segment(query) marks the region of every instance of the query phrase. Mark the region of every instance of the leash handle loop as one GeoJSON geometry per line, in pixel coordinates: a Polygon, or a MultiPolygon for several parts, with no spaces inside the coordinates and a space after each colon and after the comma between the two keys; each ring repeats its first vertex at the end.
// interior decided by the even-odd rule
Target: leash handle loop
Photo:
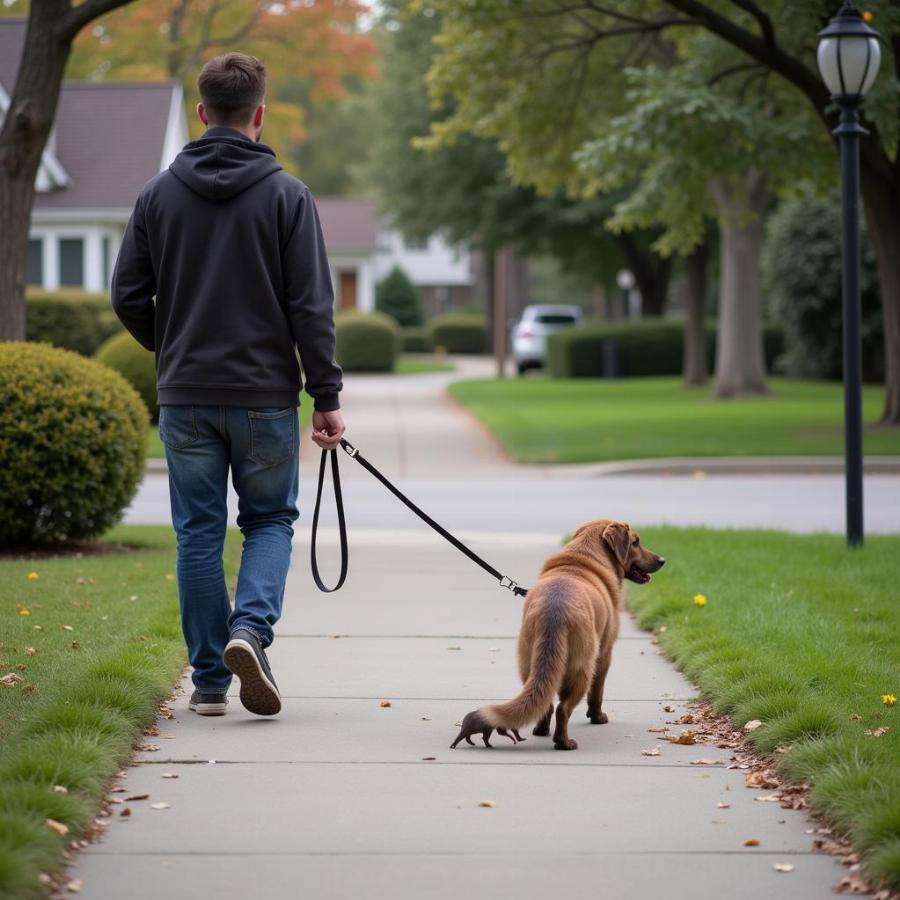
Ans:
{"type": "Polygon", "coordinates": [[[348,543],[336,449],[327,450],[323,449],[320,462],[317,493],[311,531],[311,569],[313,578],[317,586],[322,592],[331,593],[340,589],[345,582],[348,570],[348,543]],[[316,549],[318,524],[326,467],[326,460],[330,456],[339,531],[341,558],[339,579],[334,587],[328,588],[322,580],[318,566],[316,549]]]}

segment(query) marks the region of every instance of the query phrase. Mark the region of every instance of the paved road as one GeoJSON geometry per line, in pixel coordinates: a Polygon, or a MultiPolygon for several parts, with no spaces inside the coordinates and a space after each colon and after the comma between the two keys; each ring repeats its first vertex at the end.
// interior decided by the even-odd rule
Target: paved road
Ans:
{"type": "MultiPolygon", "coordinates": [[[[843,872],[831,858],[813,851],[806,817],[756,800],[739,771],[726,769],[727,750],[662,744],[651,731],[678,717],[694,691],[625,616],[607,690],[608,726],[590,726],[577,709],[572,734],[581,744],[575,753],[555,753],[544,738],[493,749],[447,749],[462,715],[489,700],[507,698],[517,690],[514,649],[520,605],[401,509],[346,461],[348,512],[353,529],[351,579],[337,596],[316,593],[308,573],[308,497],[286,592],[285,613],[270,657],[286,701],[277,720],[253,718],[234,697],[225,719],[202,719],[188,712],[184,693],[175,702],[176,719],[159,721],[158,750],[142,753],[122,782],[130,793],[151,798],[129,802],[131,817],[113,816],[106,839],[80,853],[71,875],[83,880],[82,896],[91,900],[171,900],[304,897],[414,900],[454,898],[616,898],[825,900],[843,872]],[[781,862],[795,866],[789,875],[773,870],[781,862]],[[640,753],[661,744],[657,758],[640,753]],[[717,765],[691,765],[700,756],[717,765]]],[[[840,528],[840,482],[826,478],[573,478],[512,472],[487,438],[441,396],[442,378],[351,380],[347,408],[355,441],[448,525],[461,528],[499,568],[529,582],[562,533],[589,516],[620,515],[645,523],[764,525],[801,530],[840,528]]],[[[129,516],[130,521],[166,521],[164,480],[150,477],[129,516]]],[[[889,479],[870,482],[873,521],[896,531],[897,484],[889,479]]],[[[334,566],[334,531],[324,535],[326,564],[334,566]]]]}

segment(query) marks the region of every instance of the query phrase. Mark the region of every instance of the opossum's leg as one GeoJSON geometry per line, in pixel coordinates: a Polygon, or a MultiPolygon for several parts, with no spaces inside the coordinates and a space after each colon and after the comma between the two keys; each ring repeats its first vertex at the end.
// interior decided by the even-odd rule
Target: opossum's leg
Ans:
{"type": "Polygon", "coordinates": [[[524,741],[525,739],[521,737],[517,729],[508,729],[504,727],[498,727],[497,732],[498,734],[509,738],[515,744],[524,741]]]}
{"type": "Polygon", "coordinates": [[[461,740],[465,739],[468,744],[474,746],[470,736],[481,733],[486,748],[491,746],[488,739],[493,731],[493,726],[489,725],[484,719],[480,710],[475,710],[464,717],[462,724],[461,729],[455,740],[449,747],[454,750],[461,740]]]}

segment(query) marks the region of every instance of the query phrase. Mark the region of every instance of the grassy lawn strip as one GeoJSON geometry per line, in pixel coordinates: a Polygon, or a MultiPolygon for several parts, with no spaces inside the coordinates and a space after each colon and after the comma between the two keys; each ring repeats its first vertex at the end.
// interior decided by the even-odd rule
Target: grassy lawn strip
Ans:
{"type": "Polygon", "coordinates": [[[900,695],[900,605],[896,600],[900,577],[900,537],[870,537],[862,550],[849,551],[840,536],[800,536],[769,532],[660,529],[641,530],[642,541],[669,561],[648,587],[630,587],[629,604],[642,627],[655,630],[664,651],[711,700],[719,713],[728,715],[739,727],[756,718],[765,723],[750,735],[760,754],[773,754],[778,769],[790,782],[811,784],[810,806],[855,843],[869,878],[885,877],[894,889],[900,888],[900,703],[886,706],[881,695],[900,695]],[[707,597],[706,606],[693,603],[697,593],[707,597]]]}
{"type": "MultiPolygon", "coordinates": [[[[491,429],[515,461],[533,463],[565,463],[686,456],[823,455],[843,453],[843,402],[841,384],[771,379],[771,396],[727,401],[713,401],[709,388],[684,389],[677,378],[650,378],[617,380],[524,378],[518,380],[464,381],[451,385],[451,393],[491,429]]],[[[900,429],[866,428],[865,449],[866,454],[900,454],[900,429]]],[[[864,389],[864,421],[873,424],[881,413],[884,389],[873,385],[864,389]]]]}
{"type": "MultiPolygon", "coordinates": [[[[174,538],[169,527],[129,526],[114,529],[103,540],[129,546],[125,552],[100,555],[40,558],[27,561],[0,559],[0,678],[12,672],[23,680],[13,685],[0,684],[0,888],[0,898],[22,899],[47,896],[38,875],[59,870],[67,844],[92,824],[107,785],[130,756],[133,743],[154,720],[158,702],[168,694],[186,659],[178,614],[174,538]],[[61,836],[44,823],[50,818],[68,827],[69,835],[61,836]],[[64,786],[68,793],[53,792],[54,785],[64,786]]],[[[229,532],[226,557],[232,575],[239,550],[239,537],[229,532]]]]}

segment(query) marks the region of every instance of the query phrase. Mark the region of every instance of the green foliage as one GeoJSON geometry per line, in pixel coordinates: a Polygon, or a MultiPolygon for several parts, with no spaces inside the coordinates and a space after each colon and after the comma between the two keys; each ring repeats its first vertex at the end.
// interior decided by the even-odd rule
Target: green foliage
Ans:
{"type": "Polygon", "coordinates": [[[96,537],[118,520],[132,498],[143,473],[147,434],[147,411],[139,396],[120,375],[77,354],[40,344],[0,342],[0,545],[47,544],[96,537]]]}
{"type": "Polygon", "coordinates": [[[479,354],[487,351],[487,327],[483,316],[461,313],[446,313],[431,319],[428,324],[428,331],[433,348],[442,348],[449,353],[472,354],[479,354]]]}
{"type": "MultiPolygon", "coordinates": [[[[554,333],[548,337],[547,346],[548,371],[551,376],[561,378],[582,378],[599,377],[605,374],[603,367],[605,347],[610,342],[615,346],[621,368],[619,374],[625,377],[676,375],[683,371],[684,322],[680,320],[656,320],[645,319],[591,326],[554,333]]],[[[771,370],[775,360],[783,350],[783,339],[779,329],[769,326],[764,329],[765,356],[767,368],[771,370]]],[[[707,358],[714,364],[716,348],[716,328],[714,323],[707,323],[707,358]]]]}
{"type": "Polygon", "coordinates": [[[121,374],[139,393],[150,413],[151,422],[156,423],[159,417],[159,409],[157,393],[157,378],[154,353],[145,349],[128,332],[123,332],[110,338],[102,344],[95,355],[96,360],[121,374]]]}
{"type": "Polygon", "coordinates": [[[388,274],[376,285],[375,298],[375,306],[377,310],[392,317],[402,327],[422,326],[424,317],[421,301],[416,287],[401,268],[395,265],[388,274]]]}
{"type": "Polygon", "coordinates": [[[401,329],[400,335],[401,345],[401,352],[406,353],[426,353],[430,352],[432,348],[428,330],[423,327],[407,327],[401,329]]]}
{"type": "Polygon", "coordinates": [[[847,548],[840,535],[802,536],[771,532],[642,529],[641,540],[668,559],[666,569],[647,586],[628,590],[628,602],[642,627],[654,629],[662,649],[737,728],[754,718],[764,722],[748,738],[788,782],[811,784],[810,806],[838,831],[848,835],[861,855],[864,872],[873,879],[885,878],[893,889],[900,888],[900,745],[895,709],[881,703],[881,694],[896,693],[896,634],[900,626],[895,586],[900,575],[900,538],[868,537],[865,548],[847,548]],[[696,593],[707,595],[708,605],[699,608],[691,602],[696,593]],[[866,733],[883,726],[887,730],[877,739],[866,733]]]}
{"type": "MultiPolygon", "coordinates": [[[[783,203],[768,222],[763,264],[765,289],[770,305],[769,316],[780,325],[785,337],[785,348],[777,367],[793,376],[840,379],[842,374],[842,314],[841,285],[842,271],[840,198],[833,196],[825,199],[809,197],[783,203]]],[[[866,381],[881,381],[884,377],[884,337],[875,259],[870,243],[864,238],[861,274],[862,304],[863,374],[866,381]]]]}
{"type": "Polygon", "coordinates": [[[370,313],[348,312],[339,314],[335,319],[336,333],[336,359],[343,369],[348,372],[389,372],[394,368],[400,345],[399,329],[394,319],[380,312],[370,313]]]}
{"type": "Polygon", "coordinates": [[[103,341],[122,328],[111,307],[108,296],[71,289],[52,291],[30,288],[27,292],[26,325],[26,340],[36,342],[45,342],[64,349],[69,349],[86,356],[92,356],[103,341]]]}
{"type": "MultiPolygon", "coordinates": [[[[714,400],[706,388],[685,388],[679,378],[658,377],[618,379],[573,379],[529,378],[454,382],[448,390],[490,429],[513,459],[522,463],[568,463],[675,457],[806,455],[840,455],[843,451],[843,393],[840,384],[772,379],[770,394],[723,403],[714,400]]],[[[900,431],[874,426],[885,393],[882,387],[866,386],[863,391],[863,415],[866,422],[865,445],[868,454],[900,454],[900,431]]]]}

